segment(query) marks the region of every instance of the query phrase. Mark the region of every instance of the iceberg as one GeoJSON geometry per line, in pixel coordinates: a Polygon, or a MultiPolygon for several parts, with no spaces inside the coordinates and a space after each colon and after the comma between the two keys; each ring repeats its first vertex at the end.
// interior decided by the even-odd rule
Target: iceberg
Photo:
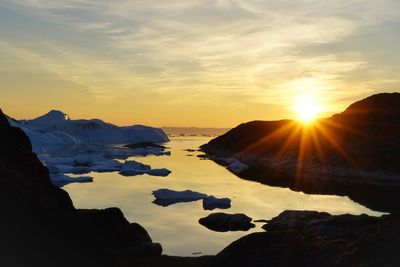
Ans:
{"type": "Polygon", "coordinates": [[[66,156],[60,157],[44,155],[39,155],[39,159],[46,165],[51,173],[60,173],[67,174],[65,173],[80,174],[92,172],[108,172],[119,171],[123,164],[113,159],[109,159],[97,154],[79,154],[74,156],[66,156]]]}
{"type": "Polygon", "coordinates": [[[165,168],[162,168],[158,169],[152,169],[146,173],[149,175],[156,176],[160,176],[164,177],[169,175],[171,172],[171,171],[165,168]]]}
{"type": "Polygon", "coordinates": [[[98,119],[84,120],[73,120],[66,114],[60,111],[53,110],[48,113],[35,119],[31,120],[18,121],[10,119],[14,126],[20,127],[29,137],[34,147],[36,147],[40,144],[64,144],[91,143],[114,144],[120,144],[144,142],[162,143],[170,141],[162,129],[139,125],[120,127],[103,121],[98,119]]]}
{"type": "Polygon", "coordinates": [[[180,191],[176,191],[168,189],[159,189],[152,192],[155,198],[153,202],[154,204],[165,207],[175,204],[179,203],[196,201],[203,200],[203,206],[204,210],[212,210],[218,208],[223,209],[227,209],[231,207],[231,200],[228,198],[217,198],[213,196],[209,196],[206,194],[201,193],[189,190],[180,191]]]}
{"type": "Polygon", "coordinates": [[[133,156],[161,155],[170,155],[170,151],[165,151],[165,147],[159,144],[170,141],[162,129],[139,125],[120,127],[97,119],[87,120],[73,120],[66,114],[60,111],[53,110],[48,113],[35,119],[29,120],[16,120],[7,116],[8,121],[15,127],[19,127],[24,131],[31,141],[33,150],[48,169],[54,184],[61,187],[72,182],[85,182],[92,181],[91,177],[83,177],[73,178],[65,174],[81,174],[93,172],[118,172],[122,175],[127,176],[146,174],[154,176],[168,176],[171,172],[166,169],[152,169],[147,165],[134,161],[118,162],[133,156]]]}
{"type": "Polygon", "coordinates": [[[247,169],[249,167],[245,164],[244,164],[238,160],[236,160],[234,161],[228,165],[227,169],[237,174],[247,169]]]}
{"type": "Polygon", "coordinates": [[[152,202],[157,205],[165,207],[171,205],[178,203],[189,202],[200,200],[207,197],[207,196],[208,195],[197,192],[189,190],[181,191],[176,191],[168,189],[159,189],[152,192],[152,193],[156,199],[156,200],[152,202]]]}
{"type": "Polygon", "coordinates": [[[120,174],[126,176],[131,176],[143,174],[151,170],[151,167],[148,165],[144,164],[134,161],[125,161],[125,162],[122,166],[121,171],[120,169],[120,174]]]}
{"type": "Polygon", "coordinates": [[[181,191],[176,191],[168,189],[159,189],[152,192],[152,193],[156,199],[163,200],[185,200],[194,201],[202,199],[206,197],[208,195],[197,192],[189,190],[181,191]]]}
{"type": "Polygon", "coordinates": [[[144,164],[134,161],[125,161],[125,163],[123,164],[119,173],[124,176],[132,176],[146,174],[154,176],[167,176],[172,172],[167,169],[164,168],[160,169],[153,169],[148,165],[144,164]]]}
{"type": "Polygon", "coordinates": [[[203,199],[203,209],[206,210],[213,210],[217,208],[222,209],[227,209],[231,207],[231,200],[228,198],[217,198],[213,196],[209,196],[203,199]]]}

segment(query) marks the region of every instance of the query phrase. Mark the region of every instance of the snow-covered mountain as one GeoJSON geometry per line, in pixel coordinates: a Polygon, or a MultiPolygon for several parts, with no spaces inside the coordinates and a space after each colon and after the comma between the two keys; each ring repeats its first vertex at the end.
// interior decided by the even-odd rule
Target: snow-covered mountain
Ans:
{"type": "Polygon", "coordinates": [[[99,144],[122,144],[146,141],[150,142],[159,143],[170,141],[162,129],[139,125],[120,127],[97,119],[87,120],[71,120],[68,115],[60,111],[53,110],[48,113],[32,120],[20,121],[9,119],[10,123],[14,126],[20,127],[29,137],[34,147],[39,144],[79,144],[84,143],[99,144]]]}

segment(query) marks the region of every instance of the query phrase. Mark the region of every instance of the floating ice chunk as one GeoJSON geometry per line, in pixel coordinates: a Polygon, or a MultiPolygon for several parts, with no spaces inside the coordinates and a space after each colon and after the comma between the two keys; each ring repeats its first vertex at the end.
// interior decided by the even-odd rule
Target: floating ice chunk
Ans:
{"type": "Polygon", "coordinates": [[[168,189],[159,189],[152,192],[152,193],[156,199],[165,200],[170,199],[189,200],[194,201],[202,199],[208,197],[206,196],[208,195],[197,192],[189,190],[181,191],[176,191],[168,189]]]}
{"type": "Polygon", "coordinates": [[[90,168],[90,171],[95,172],[111,172],[120,171],[122,164],[117,161],[114,161],[112,160],[108,162],[102,162],[98,163],[94,166],[90,168]]]}
{"type": "Polygon", "coordinates": [[[181,191],[176,191],[168,189],[160,189],[152,192],[152,193],[156,199],[156,200],[152,202],[157,205],[165,207],[171,205],[178,203],[189,202],[196,201],[204,198],[208,195],[197,192],[189,190],[181,191]]]}
{"type": "Polygon", "coordinates": [[[118,160],[108,159],[102,156],[96,155],[91,154],[86,160],[84,155],[82,158],[81,156],[79,160],[75,159],[74,163],[75,168],[88,166],[87,167],[88,169],[93,172],[110,172],[119,171],[123,164],[117,161],[118,160]]]}
{"type": "Polygon", "coordinates": [[[152,192],[152,193],[156,199],[152,202],[155,204],[164,207],[178,203],[186,202],[190,202],[199,200],[203,199],[203,206],[204,210],[212,210],[216,208],[227,209],[231,207],[231,200],[228,198],[217,198],[213,196],[209,196],[205,194],[189,190],[181,191],[176,191],[168,189],[159,189],[152,192]]]}
{"type": "Polygon", "coordinates": [[[228,198],[217,198],[213,196],[209,196],[203,199],[203,209],[206,210],[213,210],[217,208],[222,209],[227,209],[231,207],[231,200],[228,198]]]}
{"type": "Polygon", "coordinates": [[[54,169],[58,169],[58,173],[67,174],[81,174],[88,173],[90,172],[90,168],[82,166],[77,166],[77,167],[70,165],[54,165],[52,166],[48,166],[49,169],[49,167],[54,170],[54,169]]]}
{"type": "Polygon", "coordinates": [[[237,160],[227,166],[228,170],[229,170],[235,173],[239,173],[247,169],[249,167],[245,164],[244,164],[238,160],[237,160]]]}
{"type": "Polygon", "coordinates": [[[121,170],[122,164],[115,160],[106,158],[100,155],[92,153],[87,154],[79,154],[72,157],[60,157],[40,156],[41,161],[46,165],[51,173],[67,173],[80,174],[92,172],[112,172],[121,170]]]}
{"type": "Polygon", "coordinates": [[[160,169],[153,169],[148,165],[144,164],[134,161],[126,161],[122,166],[121,171],[120,169],[120,174],[124,176],[132,176],[146,174],[154,176],[167,176],[172,172],[167,169],[164,168],[160,169]]]}
{"type": "Polygon", "coordinates": [[[50,177],[53,184],[59,187],[62,187],[70,183],[84,183],[93,182],[93,178],[88,176],[75,177],[71,177],[63,174],[51,174],[50,177]]]}
{"type": "Polygon", "coordinates": [[[152,169],[148,171],[147,172],[148,175],[156,176],[160,176],[164,177],[169,175],[171,172],[171,171],[165,168],[160,168],[162,169],[152,169]]]}
{"type": "Polygon", "coordinates": [[[135,161],[125,161],[125,162],[122,166],[120,172],[121,175],[127,176],[131,176],[138,175],[146,173],[151,170],[151,167],[148,165],[143,164],[135,161]]]}

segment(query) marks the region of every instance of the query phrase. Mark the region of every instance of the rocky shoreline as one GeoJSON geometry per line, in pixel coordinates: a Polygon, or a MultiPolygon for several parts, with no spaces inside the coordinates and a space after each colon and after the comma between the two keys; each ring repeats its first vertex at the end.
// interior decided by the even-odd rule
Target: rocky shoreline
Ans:
{"type": "Polygon", "coordinates": [[[313,125],[303,125],[299,122],[289,121],[256,121],[242,124],[223,135],[212,140],[201,147],[209,158],[220,164],[227,165],[234,159],[246,166],[239,171],[232,171],[238,176],[245,179],[257,181],[269,185],[287,187],[293,190],[317,194],[332,194],[346,196],[374,210],[398,213],[400,209],[396,203],[400,200],[400,142],[398,137],[400,132],[400,93],[374,95],[355,103],[343,112],[326,119],[321,119],[313,125]]]}
{"type": "Polygon", "coordinates": [[[383,212],[398,213],[400,208],[397,204],[400,200],[400,180],[398,175],[382,172],[367,172],[351,168],[330,166],[321,168],[320,164],[305,164],[302,166],[301,179],[296,179],[296,159],[286,160],[275,165],[273,161],[277,158],[268,158],[267,156],[262,159],[256,159],[240,158],[240,162],[245,166],[241,171],[235,171],[230,169],[230,165],[226,162],[226,158],[216,157],[212,155],[208,155],[209,159],[214,161],[218,164],[226,167],[237,176],[243,179],[259,182],[266,185],[284,187],[289,188],[294,191],[300,191],[309,194],[319,194],[347,196],[354,201],[374,210],[383,212]]]}
{"type": "Polygon", "coordinates": [[[268,222],[264,227],[267,232],[250,234],[234,242],[216,256],[213,266],[398,266],[400,260],[395,252],[400,243],[400,217],[391,215],[380,218],[370,217],[366,215],[355,216],[351,215],[341,215],[335,216],[325,213],[310,211],[285,211],[268,222]]]}

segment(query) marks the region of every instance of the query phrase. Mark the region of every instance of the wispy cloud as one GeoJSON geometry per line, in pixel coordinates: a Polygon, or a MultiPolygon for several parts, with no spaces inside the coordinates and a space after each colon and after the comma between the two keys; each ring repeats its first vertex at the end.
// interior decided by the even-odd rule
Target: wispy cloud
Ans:
{"type": "MultiPolygon", "coordinates": [[[[326,102],[339,103],[347,94],[363,95],[387,88],[388,84],[400,83],[394,78],[387,79],[387,72],[374,72],[375,67],[386,68],[374,65],[363,47],[340,48],[343,43],[367,34],[389,22],[398,22],[400,18],[400,2],[395,0],[331,1],[303,0],[296,1],[282,0],[259,1],[255,0],[174,0],[168,1],[144,0],[86,1],[82,0],[56,1],[44,0],[5,1],[1,5],[14,12],[56,25],[62,25],[82,36],[79,42],[57,41],[46,35],[43,41],[40,36],[31,42],[39,43],[41,47],[18,47],[32,59],[58,75],[62,79],[72,81],[90,89],[101,100],[112,99],[117,95],[133,95],[139,90],[151,92],[155,97],[170,104],[198,103],[206,105],[250,105],[254,103],[264,103],[290,105],[293,97],[305,91],[312,91],[326,102]],[[98,37],[98,42],[89,55],[81,46],[86,34],[98,37]],[[357,72],[365,72],[365,79],[357,82],[350,77],[357,72]],[[349,87],[355,88],[349,93],[349,87]]],[[[12,38],[7,38],[7,42],[14,47],[12,38]]],[[[328,110],[338,109],[333,106],[328,110]]]]}

